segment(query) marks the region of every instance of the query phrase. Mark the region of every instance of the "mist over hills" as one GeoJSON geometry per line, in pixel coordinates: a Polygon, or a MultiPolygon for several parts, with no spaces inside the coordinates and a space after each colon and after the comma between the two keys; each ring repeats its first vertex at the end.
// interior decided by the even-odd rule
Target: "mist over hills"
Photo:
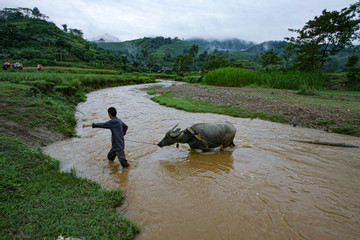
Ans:
{"type": "Polygon", "coordinates": [[[185,41],[189,41],[199,45],[199,46],[203,46],[212,49],[224,50],[235,51],[245,51],[250,48],[256,45],[256,43],[235,38],[231,39],[223,40],[210,40],[199,38],[191,38],[193,39],[188,39],[185,41]]]}
{"type": "Polygon", "coordinates": [[[119,38],[108,33],[106,33],[92,38],[89,40],[95,43],[106,42],[120,42],[119,38]]]}
{"type": "Polygon", "coordinates": [[[259,54],[260,53],[267,51],[271,49],[274,49],[274,51],[281,53],[283,52],[282,46],[287,42],[285,41],[267,41],[253,46],[247,49],[246,52],[251,53],[259,54]]]}
{"type": "MultiPolygon", "coordinates": [[[[187,42],[199,45],[203,49],[229,51],[236,52],[236,51],[252,53],[261,53],[268,50],[273,48],[277,51],[281,51],[281,44],[286,41],[268,41],[258,44],[257,43],[236,38],[227,39],[223,40],[212,39],[194,38],[182,40],[175,38],[174,41],[182,41],[188,47],[187,42]]],[[[117,50],[123,50],[124,46],[141,47],[139,43],[143,43],[146,41],[153,42],[152,38],[153,39],[166,39],[170,41],[162,41],[160,45],[171,44],[170,38],[158,37],[151,38],[149,37],[145,37],[141,39],[137,39],[125,41],[121,41],[116,37],[106,33],[93,38],[90,41],[95,43],[106,49],[111,50],[115,50],[113,45],[116,45],[120,48],[117,50]],[[108,47],[107,45],[112,45],[112,47],[108,47]]]]}
{"type": "MultiPolygon", "coordinates": [[[[183,40],[176,38],[174,40],[183,42],[185,46],[189,48],[189,44],[185,43],[190,43],[199,45],[203,49],[207,49],[210,51],[217,49],[218,50],[225,51],[238,52],[236,51],[259,54],[266,51],[272,49],[279,52],[282,52],[282,45],[286,41],[267,41],[259,44],[251,41],[241,40],[243,39],[234,38],[222,40],[212,39],[194,38],[183,40]]],[[[106,49],[111,50],[124,50],[125,46],[127,46],[130,48],[143,48],[142,44],[146,41],[153,42],[153,39],[167,39],[168,41],[164,41],[159,45],[154,48],[158,48],[162,45],[174,43],[175,42],[169,40],[170,38],[164,38],[162,37],[137,39],[126,41],[121,41],[116,37],[107,33],[98,36],[91,39],[91,41],[106,49]],[[114,48],[114,44],[118,46],[118,49],[114,48]]]]}

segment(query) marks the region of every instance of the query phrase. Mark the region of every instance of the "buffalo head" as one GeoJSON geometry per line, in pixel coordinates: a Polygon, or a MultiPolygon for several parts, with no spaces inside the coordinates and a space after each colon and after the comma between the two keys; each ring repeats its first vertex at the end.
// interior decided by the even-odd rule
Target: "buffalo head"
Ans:
{"type": "Polygon", "coordinates": [[[178,125],[177,123],[172,129],[167,132],[165,136],[157,145],[160,147],[168,146],[178,142],[178,137],[181,133],[181,129],[179,128],[175,129],[178,125]]]}

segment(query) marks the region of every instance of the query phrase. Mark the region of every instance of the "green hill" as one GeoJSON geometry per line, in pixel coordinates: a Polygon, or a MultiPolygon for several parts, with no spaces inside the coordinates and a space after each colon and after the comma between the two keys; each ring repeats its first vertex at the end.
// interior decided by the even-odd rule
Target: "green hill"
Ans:
{"type": "Polygon", "coordinates": [[[100,64],[112,64],[120,67],[121,57],[113,52],[102,49],[96,45],[82,38],[82,34],[81,30],[64,27],[64,30],[59,29],[54,23],[47,21],[45,15],[40,13],[36,14],[33,13],[34,10],[23,8],[12,9],[6,8],[0,11],[0,53],[5,61],[10,59],[20,61],[25,65],[31,65],[40,62],[44,65],[71,65],[71,63],[81,63],[93,66],[100,64]]]}
{"type": "MultiPolygon", "coordinates": [[[[259,59],[256,54],[251,53],[247,53],[243,51],[233,51],[226,49],[218,49],[205,40],[200,44],[199,39],[195,41],[187,40],[181,40],[175,37],[174,39],[161,37],[151,38],[145,38],[122,42],[96,43],[96,45],[104,49],[115,52],[118,54],[122,54],[126,56],[132,61],[140,61],[144,64],[156,65],[160,67],[164,66],[167,67],[172,67],[174,63],[174,58],[181,54],[185,53],[195,44],[199,45],[198,58],[199,64],[212,54],[223,55],[230,60],[234,62],[241,60],[258,61],[259,59]]],[[[235,46],[227,42],[222,44],[218,43],[219,44],[225,48],[227,46],[230,48],[235,46]]],[[[245,47],[245,45],[236,45],[238,49],[245,47]]],[[[252,46],[252,44],[246,46],[248,47],[252,46]]],[[[231,41],[234,43],[238,41],[231,41]]]]}
{"type": "MultiPolygon", "coordinates": [[[[131,61],[140,61],[144,63],[162,66],[172,66],[174,62],[173,59],[174,58],[190,49],[194,43],[189,42],[181,40],[177,38],[174,39],[161,37],[151,38],[145,37],[145,38],[122,42],[106,43],[95,43],[100,47],[107,50],[113,51],[119,54],[123,54],[127,56],[131,61]]],[[[202,52],[206,49],[204,47],[200,47],[198,52],[202,52]]]]}

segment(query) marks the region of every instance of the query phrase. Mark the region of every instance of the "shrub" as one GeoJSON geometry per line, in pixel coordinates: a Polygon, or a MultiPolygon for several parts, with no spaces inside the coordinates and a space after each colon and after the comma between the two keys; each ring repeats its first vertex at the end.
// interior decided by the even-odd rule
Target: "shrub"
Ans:
{"type": "Polygon", "coordinates": [[[263,72],[259,72],[237,68],[224,68],[211,71],[204,76],[204,83],[209,85],[213,85],[233,87],[242,87],[251,85],[255,85],[273,88],[281,89],[285,89],[300,90],[300,87],[304,85],[311,87],[309,88],[320,89],[324,85],[325,81],[325,76],[320,74],[314,73],[303,72],[295,71],[283,72],[279,71],[263,72]]]}

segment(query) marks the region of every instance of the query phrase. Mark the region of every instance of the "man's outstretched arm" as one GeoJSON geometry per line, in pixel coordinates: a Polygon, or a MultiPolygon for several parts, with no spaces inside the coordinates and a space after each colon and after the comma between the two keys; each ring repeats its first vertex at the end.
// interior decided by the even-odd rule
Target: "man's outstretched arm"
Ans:
{"type": "Polygon", "coordinates": [[[83,128],[88,127],[92,127],[92,124],[83,124],[83,128]]]}

